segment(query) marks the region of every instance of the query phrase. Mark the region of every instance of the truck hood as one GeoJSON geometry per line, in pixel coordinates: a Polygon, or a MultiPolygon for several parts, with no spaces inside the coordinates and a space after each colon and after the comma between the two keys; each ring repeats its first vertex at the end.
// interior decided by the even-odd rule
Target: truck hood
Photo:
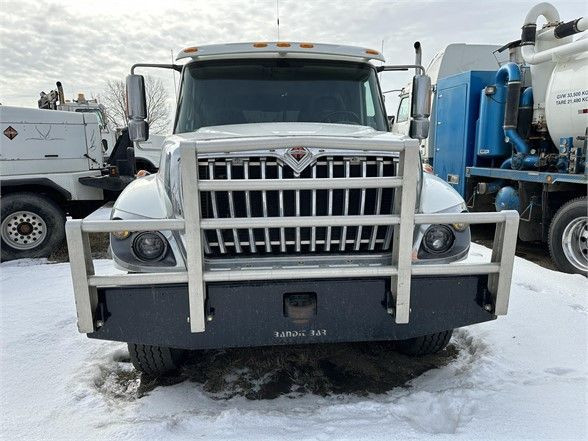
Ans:
{"type": "Polygon", "coordinates": [[[176,135],[183,140],[191,141],[204,140],[238,138],[243,138],[277,136],[326,136],[360,138],[367,138],[384,137],[389,140],[396,140],[402,142],[408,140],[406,137],[376,130],[371,127],[355,125],[324,123],[300,123],[296,122],[280,123],[257,123],[215,126],[201,128],[194,132],[187,133],[176,135]]]}

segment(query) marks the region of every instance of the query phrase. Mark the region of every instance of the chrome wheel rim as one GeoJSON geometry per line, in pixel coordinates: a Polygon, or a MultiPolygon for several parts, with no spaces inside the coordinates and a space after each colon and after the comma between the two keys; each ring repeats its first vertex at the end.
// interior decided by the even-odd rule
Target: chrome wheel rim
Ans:
{"type": "Polygon", "coordinates": [[[29,250],[41,245],[47,234],[47,229],[46,224],[42,218],[36,213],[28,211],[18,211],[7,216],[2,223],[1,228],[1,236],[3,241],[9,246],[18,250],[29,250]]]}
{"type": "Polygon", "coordinates": [[[564,254],[569,262],[577,269],[584,272],[588,272],[588,217],[584,216],[575,219],[566,226],[562,235],[562,246],[564,254]]]}

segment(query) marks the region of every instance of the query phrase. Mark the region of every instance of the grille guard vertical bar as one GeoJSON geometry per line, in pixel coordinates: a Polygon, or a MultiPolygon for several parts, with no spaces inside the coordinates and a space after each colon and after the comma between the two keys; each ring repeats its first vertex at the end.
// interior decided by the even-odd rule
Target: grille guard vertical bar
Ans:
{"type": "Polygon", "coordinates": [[[506,217],[505,221],[496,225],[491,262],[500,264],[500,270],[498,274],[490,274],[488,282],[489,290],[493,298],[494,309],[493,313],[497,315],[502,315],[507,314],[514,261],[518,231],[519,217],[518,213],[514,212],[505,213],[506,217]]]}
{"type": "Polygon", "coordinates": [[[77,324],[80,333],[89,333],[95,331],[95,325],[93,317],[93,312],[97,303],[97,288],[89,285],[88,278],[94,275],[94,268],[90,250],[88,233],[82,231],[82,220],[77,219],[66,221],[66,235],[75,301],[77,316],[77,324]]]}
{"type": "Polygon", "coordinates": [[[395,301],[395,310],[394,314],[396,323],[408,323],[410,310],[410,296],[412,257],[417,191],[417,172],[419,165],[419,148],[403,149],[400,154],[397,175],[402,177],[403,185],[399,188],[395,189],[393,214],[400,214],[400,224],[393,227],[394,231],[392,258],[392,265],[397,267],[397,274],[392,276],[392,288],[395,301]]]}
{"type": "Polygon", "coordinates": [[[181,169],[182,199],[184,219],[184,233],[186,240],[186,263],[188,275],[189,317],[191,332],[205,332],[205,313],[204,309],[206,290],[204,279],[204,266],[202,240],[202,231],[200,227],[201,215],[200,196],[198,186],[198,175],[197,150],[188,146],[183,146],[180,151],[181,169]]]}

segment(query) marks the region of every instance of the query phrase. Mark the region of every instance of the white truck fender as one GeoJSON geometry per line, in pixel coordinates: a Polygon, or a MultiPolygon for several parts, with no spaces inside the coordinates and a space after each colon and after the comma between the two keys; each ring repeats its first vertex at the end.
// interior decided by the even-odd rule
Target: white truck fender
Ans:
{"type": "Polygon", "coordinates": [[[117,199],[113,207],[112,217],[118,217],[127,218],[123,215],[119,216],[119,212],[126,213],[146,218],[163,219],[170,217],[173,211],[170,201],[165,191],[163,182],[157,173],[133,180],[123,191],[117,199]]]}
{"type": "Polygon", "coordinates": [[[462,212],[466,210],[466,205],[460,194],[452,187],[440,178],[428,173],[423,173],[423,183],[421,192],[420,209],[420,213],[432,213],[450,211],[462,212]]]}

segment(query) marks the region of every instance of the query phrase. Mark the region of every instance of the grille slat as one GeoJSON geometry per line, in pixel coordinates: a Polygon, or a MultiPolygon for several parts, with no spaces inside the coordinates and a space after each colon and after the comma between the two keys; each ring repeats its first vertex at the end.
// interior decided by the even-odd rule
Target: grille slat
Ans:
{"type": "MultiPolygon", "coordinates": [[[[316,228],[312,226],[311,230],[310,251],[315,253],[316,249],[316,228]]],[[[311,203],[311,215],[316,217],[316,190],[312,190],[311,203]]],[[[317,174],[316,176],[317,171],[316,169],[317,167],[315,163],[312,167],[312,178],[316,180],[317,174]]]]}
{"type": "MultiPolygon", "coordinates": [[[[327,226],[325,245],[325,251],[330,251],[331,242],[331,238],[332,228],[327,226]]],[[[333,203],[333,190],[329,188],[328,193],[328,215],[332,215],[333,203]]],[[[328,177],[333,179],[333,161],[332,158],[328,159],[328,177]]]]}
{"type": "MultiPolygon", "coordinates": [[[[271,244],[269,229],[265,227],[264,231],[266,252],[270,253],[272,251],[271,244]]],[[[262,192],[262,200],[263,216],[268,217],[267,193],[264,189],[262,192]]],[[[260,161],[261,165],[261,179],[266,179],[266,161],[267,160],[263,159],[260,161]]]]}
{"type": "MultiPolygon", "coordinates": [[[[347,226],[343,226],[341,229],[341,238],[339,246],[340,252],[345,250],[347,231],[347,226]]],[[[349,213],[349,189],[345,189],[344,192],[343,213],[346,217],[349,213]]],[[[350,163],[348,159],[345,163],[345,178],[350,178],[350,163]]]]}
{"type": "MultiPolygon", "coordinates": [[[[357,185],[360,180],[395,176],[395,159],[390,157],[339,155],[321,156],[313,163],[298,173],[281,159],[269,155],[265,157],[199,158],[199,180],[231,181],[236,184],[224,190],[200,190],[202,211],[204,219],[257,218],[287,218],[330,215],[337,216],[387,215],[392,214],[394,189],[389,187],[382,188],[374,187],[373,182],[364,189],[357,185]],[[239,181],[258,181],[287,180],[292,182],[298,179],[324,179],[353,180],[348,189],[340,185],[335,189],[300,189],[293,185],[281,190],[265,189],[254,190],[246,186],[240,190],[239,181]]],[[[212,224],[213,229],[204,231],[205,256],[209,257],[256,256],[270,255],[341,254],[345,255],[390,252],[393,235],[391,227],[374,225],[265,227],[249,227],[245,225],[235,228],[212,224]]]]}
{"type": "MultiPolygon", "coordinates": [[[[213,218],[218,218],[219,216],[217,201],[216,196],[216,192],[212,191],[211,190],[210,194],[212,205],[213,218]]],[[[226,254],[226,248],[224,243],[223,234],[220,229],[215,229],[216,233],[218,242],[219,249],[222,254],[226,254]]],[[[214,181],[215,177],[215,162],[209,162],[209,179],[214,181]]]]}
{"type": "MultiPolygon", "coordinates": [[[[257,251],[255,239],[253,229],[249,227],[248,231],[249,237],[249,246],[251,253],[256,253],[257,251]]],[[[245,195],[246,215],[248,218],[252,217],[251,202],[251,196],[249,191],[245,191],[245,195]]],[[[243,166],[244,179],[249,179],[249,160],[245,160],[243,166]]]]}
{"type": "MultiPolygon", "coordinates": [[[[296,190],[295,193],[295,216],[298,217],[300,216],[300,190],[296,190]]],[[[295,248],[297,253],[301,251],[301,247],[300,243],[301,239],[301,232],[300,227],[296,227],[295,231],[296,237],[296,243],[295,248]]]]}
{"type": "MultiPolygon", "coordinates": [[[[358,226],[357,228],[356,239],[354,249],[355,251],[359,251],[361,242],[363,226],[358,226]]],[[[361,191],[360,201],[359,214],[362,215],[364,214],[365,205],[366,191],[367,190],[363,189],[361,191]]],[[[362,170],[362,177],[367,177],[367,166],[366,162],[362,162],[361,166],[362,170]]]]}
{"type": "MultiPolygon", "coordinates": [[[[378,232],[378,225],[372,227],[372,233],[369,245],[369,250],[372,251],[374,250],[377,238],[378,232]]],[[[382,198],[382,189],[378,187],[376,197],[376,203],[375,214],[378,215],[380,214],[382,198]]],[[[384,161],[380,158],[378,158],[377,163],[377,173],[378,177],[383,177],[383,171],[384,161]]]]}
{"type": "MultiPolygon", "coordinates": [[[[228,198],[230,215],[231,219],[235,217],[235,207],[233,195],[232,190],[227,192],[228,198]]],[[[242,253],[242,250],[238,233],[236,229],[232,229],[234,242],[235,251],[238,253],[242,253]]],[[[228,160],[226,166],[227,176],[227,180],[232,180],[232,162],[228,160]]]]}
{"type": "MultiPolygon", "coordinates": [[[[286,247],[285,230],[284,228],[280,228],[280,248],[281,252],[286,253],[286,247]]],[[[284,217],[284,205],[283,190],[279,190],[279,205],[280,217],[284,217]]],[[[283,166],[278,166],[278,178],[283,180],[283,166]]]]}

